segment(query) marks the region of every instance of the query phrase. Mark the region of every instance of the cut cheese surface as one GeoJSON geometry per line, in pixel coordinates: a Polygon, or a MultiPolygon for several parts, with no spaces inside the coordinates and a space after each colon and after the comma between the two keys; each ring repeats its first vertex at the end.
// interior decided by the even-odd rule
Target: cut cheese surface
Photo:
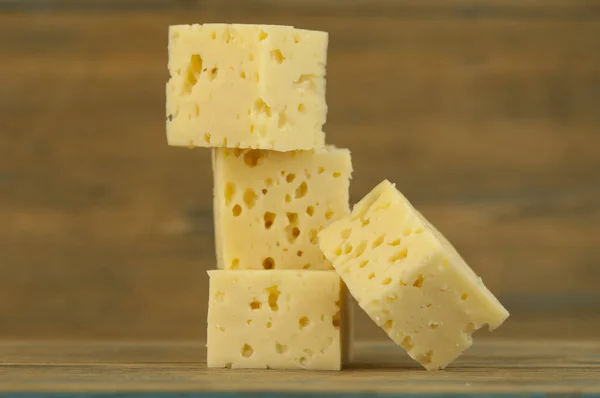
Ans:
{"type": "Polygon", "coordinates": [[[261,150],[213,149],[214,193],[214,216],[218,267],[222,269],[334,269],[318,247],[317,235],[320,230],[331,223],[349,215],[349,183],[352,171],[350,154],[349,150],[326,147],[318,150],[307,151],[278,152],[261,150]]]}
{"type": "Polygon", "coordinates": [[[170,77],[166,87],[167,143],[174,146],[205,147],[256,148],[284,151],[324,147],[324,135],[322,128],[326,120],[327,108],[325,98],[325,75],[328,35],[324,32],[296,29],[289,26],[230,24],[170,25],[169,32],[169,57],[168,66],[170,77]]]}
{"type": "Polygon", "coordinates": [[[506,310],[443,235],[421,215],[395,187],[386,180],[380,184],[355,205],[350,216],[331,224],[319,234],[320,246],[362,308],[395,342],[403,347],[413,359],[429,370],[444,368],[453,361],[472,344],[472,333],[486,324],[492,330],[500,326],[509,315],[506,310]]]}
{"type": "Polygon", "coordinates": [[[344,317],[342,312],[344,295],[343,284],[335,271],[305,271],[283,270],[261,271],[237,271],[216,270],[208,272],[210,280],[207,343],[207,362],[209,367],[340,370],[342,362],[344,317]]]}

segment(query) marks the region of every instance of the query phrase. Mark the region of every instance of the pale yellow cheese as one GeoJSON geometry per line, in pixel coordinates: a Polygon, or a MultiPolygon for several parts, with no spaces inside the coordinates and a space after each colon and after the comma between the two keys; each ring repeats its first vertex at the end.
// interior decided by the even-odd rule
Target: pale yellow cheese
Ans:
{"type": "Polygon", "coordinates": [[[328,34],[323,32],[298,29],[288,26],[231,24],[172,25],[169,29],[169,55],[168,66],[170,77],[166,87],[167,137],[168,144],[175,146],[206,147],[255,148],[285,151],[320,147],[325,144],[322,129],[326,119],[327,109],[325,98],[325,75],[328,34]]]}
{"type": "Polygon", "coordinates": [[[218,269],[333,269],[318,247],[317,235],[320,230],[334,221],[349,215],[349,183],[352,171],[350,154],[349,150],[326,147],[318,150],[307,151],[278,152],[261,150],[213,149],[214,191],[214,215],[218,269]]]}
{"type": "Polygon", "coordinates": [[[492,330],[500,326],[509,315],[506,310],[443,235],[422,216],[396,188],[386,180],[380,184],[354,207],[351,216],[330,225],[319,234],[320,247],[338,272],[361,307],[398,344],[427,369],[445,368],[472,344],[472,333],[486,324],[492,330]]]}
{"type": "Polygon", "coordinates": [[[344,344],[341,330],[346,328],[343,310],[343,284],[335,271],[274,270],[270,271],[245,270],[241,271],[214,270],[208,272],[210,279],[207,342],[207,367],[337,370],[341,368],[344,344]]]}

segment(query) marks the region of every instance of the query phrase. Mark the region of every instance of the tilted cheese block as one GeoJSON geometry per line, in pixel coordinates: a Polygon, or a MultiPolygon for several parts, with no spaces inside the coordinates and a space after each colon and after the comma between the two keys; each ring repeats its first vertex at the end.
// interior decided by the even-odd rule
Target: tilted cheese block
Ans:
{"type": "Polygon", "coordinates": [[[207,342],[207,363],[208,367],[340,370],[345,353],[343,330],[347,329],[344,308],[344,285],[335,271],[272,270],[268,271],[247,270],[243,271],[208,270],[210,280],[207,342]]]}
{"type": "Polygon", "coordinates": [[[499,327],[509,315],[505,309],[442,234],[424,218],[394,186],[386,180],[363,198],[353,209],[351,216],[330,225],[319,234],[320,246],[346,284],[350,292],[370,317],[398,344],[427,369],[445,368],[472,344],[472,333],[486,324],[492,329],[499,327]]]}
{"type": "Polygon", "coordinates": [[[334,269],[318,247],[317,234],[324,227],[334,221],[349,215],[349,182],[352,170],[349,150],[327,147],[312,151],[279,152],[262,150],[213,149],[214,191],[214,216],[218,267],[224,269],[334,269]]]}
{"type": "Polygon", "coordinates": [[[324,146],[324,135],[322,128],[326,120],[327,108],[325,98],[325,75],[328,35],[324,32],[296,29],[289,26],[229,24],[207,24],[203,25],[176,25],[169,28],[169,57],[168,66],[170,77],[166,87],[167,143],[174,146],[206,147],[257,148],[284,151],[315,148],[324,146]]]}

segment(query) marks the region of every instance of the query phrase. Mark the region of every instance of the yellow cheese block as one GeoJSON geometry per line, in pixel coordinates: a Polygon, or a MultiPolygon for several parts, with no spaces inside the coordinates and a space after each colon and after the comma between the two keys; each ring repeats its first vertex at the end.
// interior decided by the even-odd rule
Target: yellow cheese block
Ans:
{"type": "Polygon", "coordinates": [[[338,272],[361,307],[395,342],[403,347],[411,357],[429,370],[444,368],[472,344],[472,333],[486,324],[492,329],[499,327],[510,315],[442,234],[422,216],[394,186],[386,180],[380,184],[354,207],[351,215],[330,225],[319,234],[320,247],[338,272]]]}
{"type": "Polygon", "coordinates": [[[352,171],[351,159],[349,150],[326,147],[320,150],[281,152],[259,150],[213,149],[214,191],[214,215],[218,269],[334,269],[318,247],[317,235],[320,230],[331,223],[349,215],[349,183],[352,171]]]}
{"type": "Polygon", "coordinates": [[[168,66],[170,77],[166,87],[167,143],[172,146],[254,148],[284,151],[324,147],[325,137],[322,128],[326,120],[327,108],[325,98],[325,75],[328,35],[324,32],[296,29],[289,26],[231,24],[207,24],[203,25],[177,25],[169,27],[168,66]]]}
{"type": "Polygon", "coordinates": [[[341,368],[345,346],[343,330],[347,329],[344,308],[344,285],[335,271],[321,271],[283,270],[261,271],[252,270],[238,271],[216,270],[208,272],[210,279],[207,342],[207,367],[290,369],[337,370],[341,368]]]}

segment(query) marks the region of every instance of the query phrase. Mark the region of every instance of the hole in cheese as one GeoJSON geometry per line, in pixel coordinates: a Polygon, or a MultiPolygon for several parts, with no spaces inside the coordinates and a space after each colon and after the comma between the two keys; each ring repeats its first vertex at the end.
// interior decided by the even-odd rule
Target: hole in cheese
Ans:
{"type": "MultiPolygon", "coordinates": [[[[333,315],[332,320],[332,324],[334,328],[339,328],[341,324],[341,317],[340,312],[339,310],[333,315]]],[[[335,304],[337,304],[339,308],[339,302],[335,304]]]]}
{"type": "Polygon", "coordinates": [[[404,259],[407,257],[408,249],[405,247],[395,254],[390,257],[389,260],[391,262],[396,262],[404,259]]]}
{"type": "Polygon", "coordinates": [[[381,235],[373,242],[372,247],[374,249],[380,246],[384,241],[385,237],[384,235],[381,235]]]}
{"type": "Polygon", "coordinates": [[[273,269],[275,264],[275,263],[272,257],[267,257],[263,260],[262,265],[264,269],[273,269]]]}
{"type": "Polygon", "coordinates": [[[423,276],[420,273],[415,281],[414,280],[413,286],[419,288],[421,288],[423,284],[424,280],[423,276]]]}
{"type": "Polygon", "coordinates": [[[275,285],[271,287],[266,289],[266,290],[268,294],[268,304],[272,311],[278,311],[279,307],[278,306],[278,301],[280,294],[280,292],[277,285],[275,285]]]}
{"type": "Polygon", "coordinates": [[[414,345],[413,340],[411,336],[405,336],[403,340],[401,341],[400,345],[407,351],[411,351],[414,347],[414,345]]]}
{"type": "Polygon", "coordinates": [[[302,90],[313,91],[313,92],[317,90],[317,84],[316,82],[317,76],[312,74],[302,74],[294,83],[294,85],[298,88],[302,90]]]}
{"type": "Polygon", "coordinates": [[[299,329],[301,330],[308,326],[310,324],[310,320],[305,316],[304,316],[299,319],[299,329]]]}
{"type": "Polygon", "coordinates": [[[271,56],[276,63],[281,64],[286,58],[282,53],[280,49],[275,49],[271,51],[271,56]]]}
{"type": "Polygon", "coordinates": [[[306,182],[302,182],[297,188],[295,192],[295,198],[301,198],[305,196],[307,192],[308,188],[306,182]]]}
{"type": "Polygon", "coordinates": [[[248,150],[244,155],[244,160],[245,164],[249,167],[255,167],[261,163],[262,163],[263,159],[267,157],[268,155],[267,151],[255,150],[248,150]]]}
{"type": "Polygon", "coordinates": [[[209,75],[209,79],[211,80],[215,80],[217,77],[219,69],[216,67],[214,67],[211,71],[209,75]]]}
{"type": "Polygon", "coordinates": [[[196,85],[198,78],[202,71],[203,59],[198,53],[191,55],[189,64],[186,71],[186,79],[183,88],[184,94],[190,94],[194,86],[196,85]]]}
{"type": "Polygon", "coordinates": [[[352,252],[353,246],[351,244],[347,244],[344,250],[345,255],[346,254],[350,254],[352,252]]]}
{"type": "Polygon", "coordinates": [[[425,354],[418,357],[417,356],[417,361],[423,365],[426,365],[431,364],[433,352],[430,350],[425,353],[425,354]]]}
{"type": "Polygon", "coordinates": [[[289,121],[287,117],[285,109],[283,111],[279,112],[278,117],[278,127],[279,129],[283,129],[285,126],[289,124],[289,121]]]}
{"type": "Polygon", "coordinates": [[[266,104],[266,102],[261,98],[259,98],[255,101],[254,106],[254,110],[257,115],[259,115],[263,114],[268,117],[270,118],[271,116],[271,110],[270,106],[266,104]]]}
{"type": "Polygon", "coordinates": [[[253,355],[254,350],[253,349],[250,345],[246,344],[245,343],[242,349],[241,354],[241,355],[246,358],[248,358],[253,355]]]}
{"type": "Polygon", "coordinates": [[[288,346],[283,344],[281,344],[278,342],[276,342],[275,345],[276,352],[279,354],[282,354],[288,351],[288,346]]]}
{"type": "Polygon", "coordinates": [[[227,182],[225,183],[224,194],[226,206],[230,205],[235,195],[236,191],[236,185],[231,182],[227,182]]]}
{"type": "Polygon", "coordinates": [[[247,188],[244,192],[243,199],[244,203],[245,203],[247,208],[250,209],[254,207],[256,203],[257,195],[253,189],[249,188],[247,188]]]}
{"type": "Polygon", "coordinates": [[[264,219],[264,225],[265,229],[270,229],[274,222],[276,217],[276,214],[271,212],[267,212],[269,211],[265,212],[263,217],[264,219]]]}
{"type": "Polygon", "coordinates": [[[400,245],[401,241],[401,239],[399,238],[396,239],[388,242],[388,245],[392,246],[396,246],[400,245]]]}
{"type": "Polygon", "coordinates": [[[359,258],[366,250],[367,245],[367,241],[366,240],[362,240],[356,248],[354,254],[355,258],[359,258]]]}

